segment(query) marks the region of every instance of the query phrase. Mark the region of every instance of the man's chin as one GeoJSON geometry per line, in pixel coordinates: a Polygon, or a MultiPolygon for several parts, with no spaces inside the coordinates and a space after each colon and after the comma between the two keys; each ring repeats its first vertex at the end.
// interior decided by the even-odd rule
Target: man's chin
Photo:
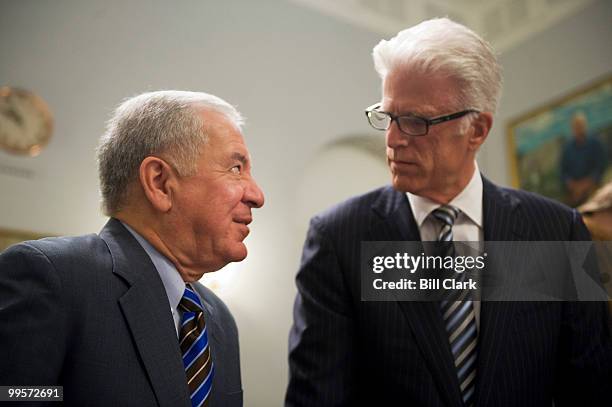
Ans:
{"type": "Polygon", "coordinates": [[[235,247],[234,246],[228,256],[229,260],[228,263],[231,262],[239,262],[243,260],[247,257],[248,252],[245,244],[241,242],[237,243],[235,247]]]}
{"type": "Polygon", "coordinates": [[[232,247],[221,252],[217,250],[217,255],[213,258],[209,258],[205,261],[199,264],[192,264],[188,270],[184,270],[182,274],[184,281],[198,281],[205,273],[215,272],[221,269],[230,263],[243,261],[247,256],[247,250],[245,245],[241,241],[232,247]]]}
{"type": "Polygon", "coordinates": [[[392,184],[393,188],[400,192],[418,194],[419,189],[420,190],[418,182],[415,182],[417,177],[410,177],[394,175],[392,177],[392,184]]]}

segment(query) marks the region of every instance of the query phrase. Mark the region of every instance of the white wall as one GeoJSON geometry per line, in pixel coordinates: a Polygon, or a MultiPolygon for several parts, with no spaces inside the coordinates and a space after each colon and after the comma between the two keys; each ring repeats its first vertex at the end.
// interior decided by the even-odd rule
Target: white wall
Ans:
{"type": "MultiPolygon", "coordinates": [[[[0,226],[56,234],[78,234],[98,231],[105,220],[99,213],[94,147],[111,110],[122,98],[147,90],[167,88],[202,90],[216,94],[237,105],[247,117],[246,139],[254,159],[255,175],[266,194],[266,206],[257,212],[248,243],[250,254],[245,262],[230,267],[232,280],[221,293],[236,316],[240,331],[246,406],[280,406],[287,378],[287,338],[295,289],[293,282],[304,235],[295,226],[299,196],[303,197],[305,173],[319,148],[341,136],[370,133],[362,110],[379,97],[379,83],[369,53],[380,37],[281,0],[167,1],[70,1],[0,0],[0,83],[33,89],[48,101],[56,117],[55,137],[42,155],[34,159],[11,156],[0,152],[0,164],[32,172],[30,179],[0,173],[0,226]]],[[[603,0],[502,56],[506,78],[505,93],[496,126],[480,158],[481,169],[497,182],[508,184],[504,125],[506,120],[552,99],[611,70],[611,2],[603,0]]],[[[340,176],[351,176],[349,164],[341,169],[340,176]]]]}

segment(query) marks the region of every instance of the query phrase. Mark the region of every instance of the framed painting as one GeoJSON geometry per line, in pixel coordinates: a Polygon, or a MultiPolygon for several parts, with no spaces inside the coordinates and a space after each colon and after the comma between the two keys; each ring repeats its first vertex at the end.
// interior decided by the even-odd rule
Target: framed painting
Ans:
{"type": "Polygon", "coordinates": [[[535,192],[562,202],[574,207],[583,203],[599,186],[612,181],[612,75],[607,76],[564,97],[510,121],[507,130],[512,180],[515,187],[535,192]]]}

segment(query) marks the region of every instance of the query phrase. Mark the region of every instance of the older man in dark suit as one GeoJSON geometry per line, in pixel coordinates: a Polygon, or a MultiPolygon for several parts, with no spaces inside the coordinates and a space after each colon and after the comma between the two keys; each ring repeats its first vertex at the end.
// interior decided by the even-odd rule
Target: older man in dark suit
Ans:
{"type": "Polygon", "coordinates": [[[100,144],[98,154],[103,206],[110,219],[99,235],[43,239],[15,245],[0,255],[0,385],[63,385],[65,406],[241,406],[242,401],[237,328],[228,308],[212,292],[197,282],[203,274],[220,269],[227,263],[244,259],[247,253],[243,240],[248,235],[252,209],[262,207],[264,197],[250,173],[250,158],[240,130],[241,116],[231,105],[216,96],[194,92],[164,91],[141,94],[119,105],[100,144]]]}
{"type": "Polygon", "coordinates": [[[373,50],[375,66],[383,81],[382,100],[365,111],[372,127],[386,132],[386,153],[393,185],[351,199],[312,219],[296,281],[298,289],[289,346],[290,377],[285,406],[522,406],[609,405],[609,386],[611,382],[612,351],[604,303],[552,302],[478,302],[468,294],[442,301],[362,301],[360,275],[362,241],[510,241],[589,240],[589,236],[578,212],[537,195],[496,186],[481,175],[475,161],[476,153],[489,134],[501,89],[501,70],[490,46],[470,29],[446,19],[433,19],[403,31],[389,41],[382,41],[373,50]]]}

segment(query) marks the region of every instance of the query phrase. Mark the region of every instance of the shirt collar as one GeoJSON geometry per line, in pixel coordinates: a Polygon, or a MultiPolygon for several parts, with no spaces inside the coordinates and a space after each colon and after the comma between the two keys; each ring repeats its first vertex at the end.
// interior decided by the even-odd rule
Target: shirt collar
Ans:
{"type": "Polygon", "coordinates": [[[185,283],[182,279],[176,268],[166,257],[161,254],[143,237],[125,223],[121,222],[139,243],[151,259],[152,262],[159,274],[166,292],[173,313],[177,308],[179,303],[184,293],[185,287],[185,283]]]}
{"type": "MultiPolygon", "coordinates": [[[[483,187],[482,180],[477,163],[475,161],[475,168],[470,181],[466,186],[449,204],[457,208],[474,223],[482,229],[482,220],[483,216],[482,201],[483,187]]],[[[433,210],[441,206],[440,204],[429,199],[407,192],[407,194],[417,225],[420,228],[425,220],[433,210]]]]}

